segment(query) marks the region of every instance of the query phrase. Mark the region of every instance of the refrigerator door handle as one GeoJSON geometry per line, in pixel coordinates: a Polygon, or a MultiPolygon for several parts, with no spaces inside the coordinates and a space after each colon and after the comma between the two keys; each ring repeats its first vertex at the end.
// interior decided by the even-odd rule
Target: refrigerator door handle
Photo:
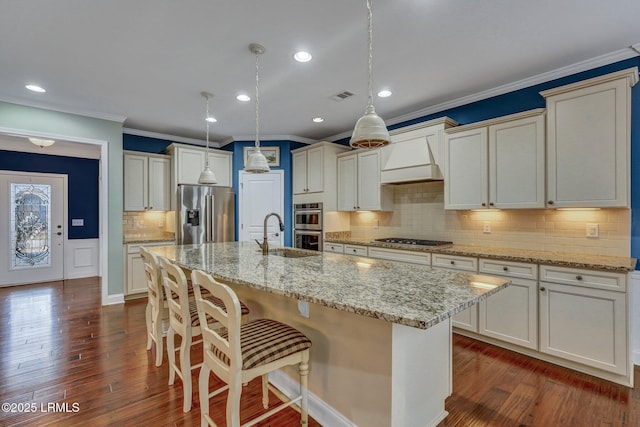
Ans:
{"type": "Polygon", "coordinates": [[[213,211],[212,213],[213,205],[213,195],[206,195],[205,198],[206,223],[205,228],[205,238],[206,242],[212,242],[213,238],[213,211]]]}

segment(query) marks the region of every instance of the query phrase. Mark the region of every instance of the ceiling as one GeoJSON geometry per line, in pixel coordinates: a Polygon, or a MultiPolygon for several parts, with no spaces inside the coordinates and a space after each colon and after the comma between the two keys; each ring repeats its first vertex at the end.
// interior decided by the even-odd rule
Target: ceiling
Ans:
{"type": "MultiPolygon", "coordinates": [[[[124,128],[203,140],[205,102],[199,92],[211,91],[210,111],[219,121],[211,125],[211,140],[223,143],[233,140],[252,140],[255,136],[255,101],[241,103],[234,98],[241,92],[255,95],[255,57],[247,48],[252,41],[265,45],[266,51],[260,58],[260,139],[284,137],[304,141],[347,137],[367,104],[367,28],[365,0],[194,0],[187,2],[164,0],[49,0],[5,1],[0,2],[0,100],[107,118],[124,119],[124,128]],[[308,63],[295,62],[292,54],[299,49],[310,51],[314,58],[308,63]],[[23,86],[35,82],[48,90],[45,94],[32,93],[23,86]],[[330,97],[345,90],[356,95],[339,102],[330,97]],[[312,123],[312,117],[323,116],[324,123],[312,123]]],[[[630,57],[637,54],[629,46],[640,47],[640,0],[548,0],[526,1],[502,0],[398,0],[373,2],[374,63],[373,68],[374,92],[386,88],[394,92],[390,98],[375,98],[376,111],[390,124],[446,103],[606,55],[622,52],[630,57]]]]}

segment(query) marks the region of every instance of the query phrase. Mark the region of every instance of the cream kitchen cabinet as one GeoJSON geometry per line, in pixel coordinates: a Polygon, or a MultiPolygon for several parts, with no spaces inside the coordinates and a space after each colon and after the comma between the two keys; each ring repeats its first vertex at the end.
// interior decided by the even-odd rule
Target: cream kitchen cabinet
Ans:
{"type": "Polygon", "coordinates": [[[363,256],[365,257],[368,256],[368,247],[366,246],[349,244],[345,244],[344,247],[344,254],[348,255],[363,256]]]}
{"type": "Polygon", "coordinates": [[[358,150],[358,152],[341,154],[337,156],[338,179],[338,202],[337,210],[342,211],[384,211],[393,209],[393,189],[380,184],[380,150],[358,150]]]}
{"type": "Polygon", "coordinates": [[[170,210],[170,180],[171,160],[169,156],[129,152],[124,153],[124,211],[163,211],[170,210]]]}
{"type": "Polygon", "coordinates": [[[547,104],[547,207],[629,207],[631,108],[631,87],[639,81],[637,67],[541,92],[547,104]]]}
{"type": "MultiPolygon", "coordinates": [[[[443,268],[473,273],[478,273],[478,259],[474,257],[470,257],[445,254],[433,253],[431,258],[433,267],[443,268]]],[[[478,305],[476,304],[452,316],[452,325],[457,328],[478,333],[478,305]]]]}
{"type": "Polygon", "coordinates": [[[444,161],[445,167],[445,209],[466,209],[499,208],[520,209],[541,208],[545,207],[544,109],[538,109],[463,126],[446,129],[444,161]]]}
{"type": "MultiPolygon", "coordinates": [[[[177,144],[171,144],[166,151],[172,155],[173,165],[172,177],[174,186],[181,184],[198,184],[198,180],[201,172],[204,169],[207,157],[207,150],[202,148],[177,144]]],[[[224,186],[228,187],[232,186],[232,152],[214,149],[210,149],[208,153],[209,163],[210,168],[215,174],[218,182],[214,186],[224,186]]]]}
{"type": "Polygon", "coordinates": [[[538,265],[536,264],[486,259],[479,259],[479,273],[505,277],[511,280],[511,284],[505,289],[480,302],[478,306],[479,322],[478,332],[483,335],[531,349],[538,350],[538,265]]]}
{"type": "Polygon", "coordinates": [[[147,292],[147,286],[142,259],[139,251],[141,246],[147,247],[168,245],[176,243],[173,241],[162,241],[164,242],[159,242],[140,244],[127,244],[124,251],[126,258],[125,267],[125,286],[124,293],[126,297],[132,298],[140,298],[146,296],[147,292]]]}
{"type": "Polygon", "coordinates": [[[632,368],[628,340],[628,329],[626,275],[619,273],[575,269],[541,265],[540,270],[539,297],[540,313],[540,352],[620,375],[628,376],[632,368]]]}
{"type": "Polygon", "coordinates": [[[344,253],[344,246],[343,244],[333,243],[326,243],[326,241],[323,247],[323,251],[327,252],[340,253],[344,253]]]}
{"type": "Polygon", "coordinates": [[[349,147],[327,142],[319,142],[306,147],[300,148],[292,151],[293,170],[292,174],[294,203],[311,203],[322,202],[324,211],[337,211],[337,174],[336,155],[348,151],[349,147]]]}
{"type": "Polygon", "coordinates": [[[427,252],[411,251],[374,247],[370,246],[368,249],[368,256],[372,258],[418,264],[429,266],[431,265],[431,254],[427,252]]]}

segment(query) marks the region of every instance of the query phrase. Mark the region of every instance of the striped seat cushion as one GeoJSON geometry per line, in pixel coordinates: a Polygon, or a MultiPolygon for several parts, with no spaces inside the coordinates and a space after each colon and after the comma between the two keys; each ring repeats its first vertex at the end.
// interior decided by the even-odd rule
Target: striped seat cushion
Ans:
{"type": "MultiPolygon", "coordinates": [[[[242,369],[250,369],[285,357],[311,347],[312,343],[306,336],[296,329],[283,323],[270,319],[257,319],[246,323],[241,326],[241,337],[242,369]]],[[[213,354],[229,366],[230,359],[221,351],[212,345],[213,354]]],[[[220,334],[224,339],[228,339],[228,330],[224,329],[220,334]]]]}
{"type": "MultiPolygon", "coordinates": [[[[189,307],[191,319],[191,325],[195,327],[199,327],[200,325],[198,314],[197,305],[195,301],[189,301],[189,307]]],[[[222,309],[226,312],[225,306],[222,300],[209,294],[205,299],[211,302],[216,306],[222,309]]],[[[241,311],[241,315],[244,316],[249,314],[249,310],[247,306],[240,300],[241,311]]]]}

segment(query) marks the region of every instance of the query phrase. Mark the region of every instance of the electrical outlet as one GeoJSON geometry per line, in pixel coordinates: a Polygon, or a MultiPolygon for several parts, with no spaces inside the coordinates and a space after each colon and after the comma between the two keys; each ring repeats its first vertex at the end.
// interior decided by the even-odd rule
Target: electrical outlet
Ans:
{"type": "Polygon", "coordinates": [[[300,315],[306,318],[310,318],[310,309],[309,302],[298,300],[298,308],[300,315]]]}
{"type": "Polygon", "coordinates": [[[491,222],[489,221],[484,221],[483,226],[483,233],[488,234],[492,233],[491,232],[491,222]]]}
{"type": "Polygon", "coordinates": [[[586,226],[586,237],[591,238],[598,238],[599,236],[599,224],[597,223],[588,223],[586,226]]]}

